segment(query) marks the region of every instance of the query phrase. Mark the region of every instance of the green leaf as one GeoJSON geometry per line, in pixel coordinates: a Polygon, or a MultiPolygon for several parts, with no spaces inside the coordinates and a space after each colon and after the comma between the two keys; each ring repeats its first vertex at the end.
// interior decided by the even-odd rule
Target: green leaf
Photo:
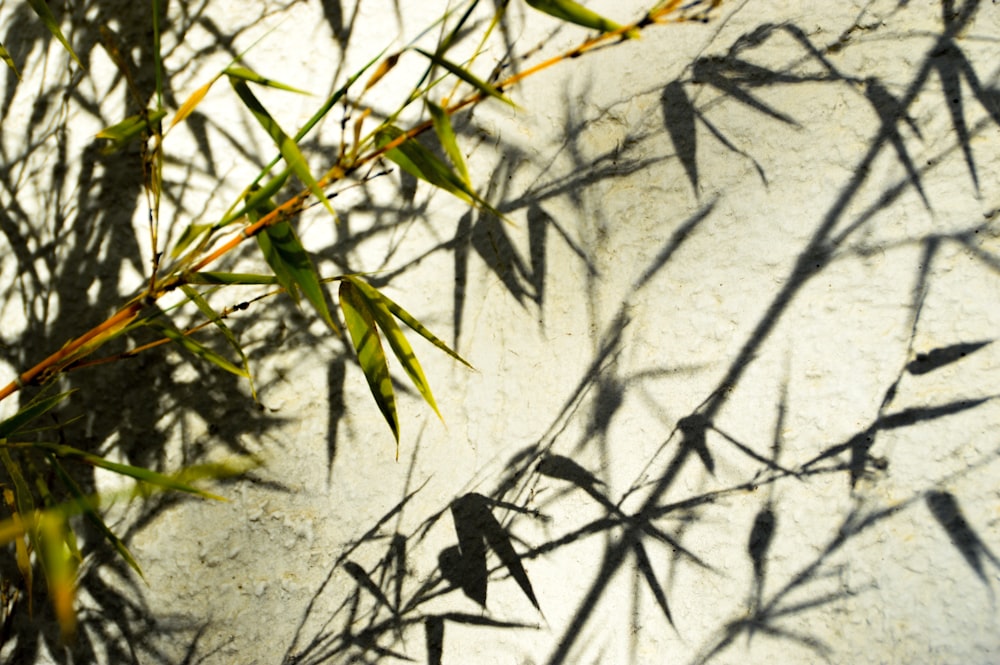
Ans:
{"type": "Polygon", "coordinates": [[[85,68],[82,63],[63,34],[55,17],[44,0],[28,0],[29,5],[39,17],[44,25],[57,40],[63,45],[66,50],[81,68],[85,68]]]}
{"type": "Polygon", "coordinates": [[[110,139],[112,143],[104,148],[103,152],[107,154],[121,149],[148,128],[151,123],[157,122],[166,116],[166,111],[162,109],[149,110],[144,114],[138,114],[131,116],[116,124],[105,128],[96,134],[96,138],[110,139]]]}
{"type": "Polygon", "coordinates": [[[7,49],[0,42],[0,57],[13,71],[20,82],[21,78],[20,74],[18,71],[15,63],[13,59],[7,49]]]}
{"type": "Polygon", "coordinates": [[[206,223],[191,223],[184,231],[170,254],[176,259],[188,246],[209,230],[213,229],[215,225],[206,223]]]}
{"type": "Polygon", "coordinates": [[[439,349],[471,369],[475,369],[468,362],[432,333],[414,317],[400,306],[370,285],[356,277],[348,275],[341,279],[350,282],[370,300],[374,302],[378,302],[387,309],[396,317],[439,349]]]}
{"type": "Polygon", "coordinates": [[[386,357],[378,333],[373,315],[366,301],[352,282],[344,279],[340,284],[339,297],[346,324],[358,357],[359,363],[368,383],[375,401],[391,430],[396,441],[396,456],[398,460],[399,436],[399,424],[396,409],[394,392],[390,377],[386,357]]]}
{"type": "MultiPolygon", "coordinates": [[[[394,353],[415,386],[440,419],[441,415],[421,366],[412,348],[384,302],[384,298],[369,299],[364,289],[358,287],[358,293],[368,307],[375,322],[382,331],[394,353]]],[[[351,283],[357,286],[358,280],[351,280],[351,283]]],[[[378,292],[369,286],[369,292],[378,292]]]]}
{"type": "Polygon", "coordinates": [[[232,66],[225,69],[223,73],[230,77],[252,82],[269,87],[306,95],[311,95],[308,92],[286,85],[263,76],[247,68],[240,66],[232,66]]]}
{"type": "Polygon", "coordinates": [[[62,481],[69,489],[83,513],[120,555],[126,563],[138,573],[140,577],[145,578],[140,566],[125,544],[107,525],[98,512],[94,501],[86,497],[77,483],[54,455],[50,455],[50,462],[62,481]]]}
{"type": "Polygon", "coordinates": [[[273,275],[269,275],[245,273],[232,273],[224,272],[202,271],[203,272],[186,273],[185,278],[189,284],[212,285],[260,285],[277,284],[277,278],[273,275]]]}
{"type": "Polygon", "coordinates": [[[249,378],[248,372],[237,366],[191,337],[174,328],[164,321],[151,321],[150,325],[160,330],[163,335],[189,352],[217,366],[226,371],[243,378],[249,378]]]}
{"type": "Polygon", "coordinates": [[[463,182],[471,189],[471,180],[461,151],[457,143],[457,139],[448,113],[441,107],[427,99],[427,104],[432,120],[435,131],[441,144],[463,182]]]}
{"type": "Polygon", "coordinates": [[[478,78],[466,70],[454,63],[436,54],[431,53],[419,48],[414,49],[429,59],[435,64],[444,68],[462,80],[471,85],[482,93],[488,96],[493,97],[515,108],[517,107],[510,99],[506,97],[494,86],[478,78]]]}
{"type": "Polygon", "coordinates": [[[166,489],[184,492],[218,500],[225,500],[224,498],[192,486],[174,477],[166,475],[144,468],[110,461],[104,458],[67,445],[44,442],[28,444],[27,445],[53,454],[62,458],[78,460],[87,464],[133,478],[142,482],[166,489]]]}
{"type": "Polygon", "coordinates": [[[14,486],[17,510],[22,515],[30,516],[34,513],[35,507],[34,499],[29,486],[22,472],[21,465],[14,461],[6,447],[0,448],[0,458],[14,486]]]}
{"type": "Polygon", "coordinates": [[[29,423],[50,410],[75,391],[71,390],[43,399],[35,399],[15,414],[0,423],[0,440],[8,438],[29,423]]]}
{"type": "MultiPolygon", "coordinates": [[[[527,4],[542,12],[565,21],[603,32],[609,32],[620,29],[624,26],[601,16],[572,0],[526,0],[527,4]]],[[[638,36],[637,31],[631,31],[625,34],[632,39],[638,36]]]]}
{"type": "Polygon", "coordinates": [[[218,327],[232,348],[237,352],[241,359],[244,372],[249,382],[253,399],[257,402],[257,396],[252,376],[250,372],[248,359],[242,347],[231,330],[225,323],[222,318],[208,303],[195,288],[182,284],[181,289],[184,293],[212,323],[218,327]]]}
{"type": "Polygon", "coordinates": [[[323,288],[316,270],[289,222],[280,222],[263,229],[256,237],[259,245],[268,263],[274,271],[278,281],[297,304],[299,299],[296,287],[300,289],[323,320],[333,329],[337,329],[328,309],[323,288]]]}
{"type": "MultiPolygon", "coordinates": [[[[386,151],[385,155],[410,174],[450,193],[471,205],[477,205],[500,217],[501,215],[473,191],[451,168],[415,139],[408,138],[399,145],[386,151]]],[[[391,124],[379,129],[376,133],[376,145],[381,148],[406,135],[403,131],[391,124]]]]}
{"type": "Polygon", "coordinates": [[[230,75],[229,79],[232,86],[245,105],[271,137],[285,161],[295,174],[324,205],[335,218],[336,214],[321,188],[313,177],[304,158],[295,141],[287,135],[254,95],[245,80],[230,75]]]}
{"type": "Polygon", "coordinates": [[[263,186],[252,185],[249,192],[244,198],[245,204],[238,210],[229,214],[219,223],[219,227],[224,226],[253,212],[260,212],[265,209],[268,213],[274,208],[271,198],[279,191],[286,181],[291,169],[287,167],[283,172],[271,179],[263,186]]]}

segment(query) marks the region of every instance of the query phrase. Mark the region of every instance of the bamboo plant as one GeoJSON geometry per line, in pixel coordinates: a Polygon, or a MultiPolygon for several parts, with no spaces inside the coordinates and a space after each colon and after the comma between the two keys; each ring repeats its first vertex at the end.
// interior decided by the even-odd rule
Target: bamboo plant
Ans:
{"type": "MultiPolygon", "coordinates": [[[[30,599],[38,568],[65,639],[75,633],[74,579],[82,558],[71,519],[83,515],[138,574],[142,571],[123,541],[101,518],[101,498],[82,491],[68,469],[74,464],[88,465],[128,477],[147,489],[187,492],[205,498],[222,498],[200,487],[197,481],[240,474],[256,463],[252,460],[185,468],[171,474],[116,462],[58,440],[45,416],[64,403],[73,404],[72,391],[56,391],[56,379],[66,373],[120,361],[172,343],[193,357],[246,380],[253,399],[256,395],[248,355],[226,321],[262,298],[287,297],[302,303],[335,334],[347,334],[374,399],[399,449],[400,427],[388,358],[390,352],[420,395],[440,417],[431,387],[403,329],[407,328],[462,364],[469,364],[405,308],[371,285],[362,274],[322,275],[296,232],[296,223],[306,208],[318,204],[337,220],[333,196],[349,183],[374,178],[387,168],[397,168],[487,214],[502,216],[477,190],[463,156],[451,118],[484,103],[515,105],[511,94],[524,78],[597,48],[640,37],[642,31],[661,24],[705,20],[721,0],[659,2],[631,23],[618,24],[570,0],[524,0],[531,10],[590,32],[574,48],[503,78],[482,54],[510,4],[496,2],[489,21],[472,22],[480,0],[465,0],[442,15],[435,24],[441,34],[433,50],[412,43],[392,53],[384,52],[350,74],[304,125],[293,131],[281,127],[254,91],[268,88],[294,94],[301,91],[246,66],[240,56],[205,82],[174,110],[163,106],[165,70],[159,52],[159,0],[152,0],[152,30],[156,59],[154,103],[98,133],[109,151],[140,145],[149,215],[148,248],[153,259],[143,288],[98,325],[83,331],[0,387],[0,402],[30,388],[34,396],[0,424],[0,459],[5,470],[2,491],[9,517],[0,524],[0,544],[12,544],[24,592],[30,599]],[[276,154],[217,220],[195,220],[167,247],[160,224],[163,162],[171,149],[171,136],[209,95],[231,95],[273,143],[276,154]],[[353,119],[335,159],[322,173],[311,172],[302,146],[312,131],[342,106],[353,119]],[[424,70],[396,109],[377,118],[364,99],[403,58],[421,62],[424,70]],[[227,263],[245,243],[259,247],[259,272],[235,273],[227,263]],[[218,294],[237,286],[259,288],[258,294],[234,307],[218,308],[218,294]],[[469,59],[454,58],[452,47],[472,29],[480,46],[469,59]],[[188,307],[201,322],[184,328],[174,325],[169,312],[188,307]],[[131,340],[141,330],[155,339],[107,353],[112,340],[131,340]],[[214,331],[232,350],[225,355],[213,350],[204,338],[214,331]],[[420,136],[433,132],[444,156],[430,149],[420,136]],[[406,127],[399,119],[419,108],[423,119],[406,127]],[[279,200],[294,176],[303,189],[279,200]],[[328,293],[335,287],[339,311],[328,306],[328,293]],[[174,293],[180,304],[160,307],[174,293]]],[[[32,10],[79,67],[83,66],[44,0],[27,0],[32,10]]],[[[0,44],[0,56],[17,75],[15,58],[0,44]]],[[[126,81],[132,81],[126,62],[110,51],[126,81]]]]}

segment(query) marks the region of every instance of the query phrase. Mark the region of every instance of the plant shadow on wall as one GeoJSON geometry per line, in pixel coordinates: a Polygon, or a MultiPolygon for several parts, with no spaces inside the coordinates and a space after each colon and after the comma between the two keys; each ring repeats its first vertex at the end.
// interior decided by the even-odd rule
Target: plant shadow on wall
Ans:
{"type": "MultiPolygon", "coordinates": [[[[992,339],[958,337],[928,344],[927,317],[943,304],[931,296],[952,287],[936,269],[953,249],[971,257],[981,280],[995,279],[1000,260],[984,242],[997,234],[997,209],[984,211],[984,219],[950,218],[923,232],[880,243],[877,231],[915,195],[931,219],[944,202],[928,186],[951,155],[959,152],[976,197],[984,182],[975,158],[976,139],[1000,128],[1000,90],[985,83],[961,45],[983,2],[940,2],[938,34],[919,36],[921,53],[903,83],[881,79],[878,71],[851,72],[835,56],[877,41],[888,19],[862,16],[834,40],[823,44],[794,23],[766,24],[741,36],[721,55],[701,57],[660,92],[665,127],[681,167],[697,193],[707,177],[697,167],[704,137],[752,164],[766,187],[769,175],[752,148],[728,133],[725,121],[708,118],[710,110],[734,104],[790,131],[809,131],[810,125],[773,101],[784,86],[833,86],[870,111],[872,137],[827,209],[811,216],[816,222],[760,316],[698,407],[665,423],[673,429],[626,490],[612,495],[608,466],[586,467],[572,458],[610,459],[612,420],[628,399],[647,394],[644,381],[677,368],[629,370],[621,363],[634,305],[686,246],[714,222],[718,198],[675,226],[653,261],[641,270],[621,309],[608,323],[593,360],[542,438],[511,453],[504,474],[491,488],[473,487],[404,533],[398,525],[419,489],[412,491],[339,555],[309,603],[284,663],[448,661],[448,634],[483,633],[551,630],[558,635],[547,657],[552,665],[599,657],[588,651],[599,638],[598,607],[627,570],[633,583],[632,632],[674,630],[688,646],[691,662],[705,663],[768,639],[786,645],[798,658],[831,660],[837,653],[811,617],[831,608],[849,607],[878,584],[851,573],[856,553],[903,516],[915,514],[928,535],[947,538],[961,570],[937,572],[945,579],[971,572],[991,598],[1000,560],[982,529],[982,505],[964,500],[955,486],[970,478],[990,477],[999,450],[975,421],[995,407],[997,395],[971,383],[970,363],[997,352],[992,339]],[[742,388],[755,361],[781,342],[775,333],[819,276],[878,251],[912,257],[912,286],[896,350],[897,368],[880,377],[867,402],[872,411],[846,415],[861,424],[848,435],[827,438],[821,430],[789,447],[787,423],[816,409],[812,397],[795,395],[790,375],[775,390],[772,436],[744,436],[727,425],[730,411],[749,396],[742,388]],[[532,565],[559,576],[545,559],[578,562],[584,557],[562,556],[604,537],[593,567],[572,573],[589,576],[566,623],[549,625],[543,611],[556,600],[539,593],[532,565]],[[682,632],[688,622],[672,599],[691,574],[698,578],[701,603],[725,608],[715,629],[696,638],[682,632]],[[802,528],[796,505],[782,496],[819,495],[843,508],[817,530],[802,528]],[[949,126],[936,128],[946,142],[917,121],[917,99],[943,95],[949,126]],[[489,610],[488,590],[518,589],[525,611],[489,610]],[[453,534],[431,569],[415,564],[420,548],[436,548],[435,528],[453,534]],[[873,183],[872,173],[882,154],[899,161],[900,179],[873,183]],[[929,403],[916,396],[941,376],[953,376],[937,398],[929,403]],[[748,585],[735,588],[732,552],[741,552],[748,585]],[[926,458],[925,442],[937,449],[923,474],[913,478],[907,470],[926,458]],[[715,530],[714,549],[703,551],[698,528],[715,530]],[[564,433],[577,419],[587,423],[575,440],[564,433]],[[580,504],[590,504],[599,516],[580,522],[580,504]],[[781,69],[755,63],[775,61],[776,52],[789,64],[781,69]],[[918,157],[918,143],[941,146],[918,157]],[[652,601],[652,615],[636,609],[652,601]],[[787,551],[800,552],[790,566],[787,551]]],[[[561,231],[569,226],[544,212],[545,191],[558,196],[604,180],[599,164],[578,164],[565,188],[541,183],[532,196],[500,195],[502,213],[528,215],[530,257],[519,256],[503,225],[462,220],[469,235],[437,247],[456,254],[455,330],[460,331],[469,247],[476,249],[515,301],[542,301],[545,263],[529,218],[561,231]]],[[[587,248],[569,241],[588,266],[587,248]]],[[[637,658],[641,634],[632,640],[633,660],[637,658]]],[[[900,2],[893,11],[919,11],[900,2]]],[[[580,208],[581,219],[601,214],[580,208]]]]}
{"type": "MultiPolygon", "coordinates": [[[[937,203],[925,180],[935,173],[935,160],[923,164],[910,151],[923,129],[909,111],[938,77],[958,143],[940,154],[960,150],[976,191],[981,186],[972,140],[1000,122],[1000,93],[982,82],[957,40],[982,3],[941,3],[942,28],[904,86],[836,67],[830,54],[856,48],[854,26],[831,44],[819,44],[794,24],[764,25],[735,40],[725,53],[692,62],[689,74],[658,89],[666,133],[696,194],[705,184],[705,137],[752,164],[767,185],[765,162],[709,112],[734,105],[781,130],[808,131],[808,124],[770,99],[785,86],[838,86],[871,109],[873,138],[850,178],[799,250],[788,275],[715,386],[692,411],[662,417],[672,430],[624,492],[613,492],[612,468],[579,461],[612,458],[615,418],[636,395],[655,395],[645,384],[656,377],[679,373],[673,357],[635,371],[623,363],[634,310],[692,241],[716,221],[722,195],[674,226],[654,258],[639,271],[620,311],[593,324],[605,330],[589,366],[542,438],[512,452],[503,477],[492,488],[472,487],[409,530],[399,526],[417,488],[341,553],[304,614],[285,662],[386,661],[417,656],[443,663],[452,632],[540,630],[547,601],[531,568],[604,538],[589,581],[565,625],[548,626],[558,633],[549,662],[578,661],[589,622],[620,571],[633,572],[633,607],[652,600],[661,628],[682,631],[686,619],[675,601],[681,572],[722,583],[727,563],[702,550],[690,533],[719,524],[750,572],[748,588],[728,591],[730,615],[700,647],[695,659],[707,662],[742,638],[775,639],[823,656],[831,647],[801,625],[813,611],[841,602],[867,589],[829,584],[843,566],[837,558],[867,532],[904,512],[926,507],[929,527],[942,529],[983,584],[997,561],[967,504],[947,484],[983,470],[993,449],[967,469],[907,487],[906,498],[887,504],[868,491],[915,452],[885,452],[884,439],[992,406],[992,395],[956,397],[933,405],[908,405],[902,388],[963,366],[963,359],[995,352],[990,339],[955,339],[933,348],[917,348],[926,298],[935,282],[934,264],[949,245],[961,247],[992,272],[1000,263],[977,239],[995,231],[992,220],[905,238],[886,252],[918,247],[906,348],[899,348],[900,368],[872,397],[873,412],[857,417],[864,424],[847,437],[789,448],[783,425],[803,408],[788,379],[774,397],[774,435],[764,440],[728,426],[726,407],[745,398],[746,375],[806,286],[835,266],[872,251],[863,237],[911,190],[931,209],[937,203]],[[851,508],[810,544],[818,554],[793,571],[780,567],[773,554],[793,534],[783,494],[836,477],[851,508]],[[883,188],[871,206],[854,211],[878,155],[889,152],[899,160],[906,177],[883,188]],[[496,587],[515,589],[525,603],[525,613],[512,618],[483,611],[496,587]],[[422,550],[437,548],[442,529],[454,534],[429,569],[415,562],[422,550]],[[733,527],[731,511],[748,497],[756,503],[741,531],[733,527]],[[776,50],[793,61],[782,69],[758,65],[755,56],[776,50]],[[582,522],[564,503],[593,507],[597,516],[582,522]],[[964,90],[983,118],[967,122],[964,90]],[[578,438],[565,433],[579,419],[587,421],[578,438]],[[742,478],[732,478],[733,459],[743,462],[742,478]],[[412,633],[423,647],[413,654],[412,633]]],[[[104,318],[101,311],[126,299],[119,286],[125,273],[147,274],[142,243],[130,225],[143,194],[142,155],[133,151],[104,156],[94,144],[73,187],[57,167],[52,192],[74,191],[75,201],[56,199],[44,217],[56,226],[40,230],[11,201],[23,200],[16,166],[31,156],[5,156],[3,230],[17,263],[19,297],[29,318],[24,346],[4,348],[7,363],[20,369],[104,318]],[[52,280],[37,274],[41,260],[52,280]]],[[[166,362],[141,355],[99,369],[68,373],[64,379],[88,417],[78,422],[46,421],[46,434],[86,452],[116,455],[128,464],[163,469],[218,459],[211,454],[257,452],[246,445],[280,423],[274,414],[254,410],[234,374],[196,366],[194,378],[166,362]],[[157,400],[130,390],[137,366],[157,400]],[[167,439],[181,432],[182,451],[172,452],[167,439]],[[189,433],[191,417],[209,432],[189,433]]],[[[524,154],[502,145],[505,161],[480,199],[451,180],[437,187],[474,203],[453,235],[427,251],[454,255],[454,332],[461,338],[474,255],[517,302],[540,309],[545,302],[552,236],[564,242],[596,284],[600,273],[572,224],[549,210],[546,202],[563,197],[576,204],[579,220],[595,216],[579,192],[667,161],[618,150],[587,157],[575,139],[593,118],[575,118],[567,105],[564,150],[575,168],[521,193],[506,185],[524,154]],[[526,219],[527,257],[517,251],[519,230],[498,220],[501,215],[526,219]]],[[[35,580],[32,620],[23,595],[6,623],[13,662],[34,662],[44,647],[71,662],[170,662],[165,643],[188,643],[185,663],[212,659],[199,645],[209,627],[158,615],[118,588],[135,585],[126,561],[113,552],[99,519],[78,531],[83,566],[77,578],[81,615],[75,645],[63,652],[41,580],[35,580]]],[[[380,205],[363,180],[356,187],[376,222],[358,233],[350,213],[342,213],[336,242],[315,256],[346,271],[363,242],[379,241],[407,220],[424,219],[425,204],[413,194],[416,177],[404,171],[397,197],[410,207],[380,205]]],[[[132,73],[132,84],[121,86],[128,115],[146,109],[153,83],[148,38],[122,30],[120,52],[139,59],[118,68],[132,73]]],[[[330,361],[331,420],[327,439],[329,462],[335,458],[349,354],[340,349],[330,361]]],[[[218,169],[210,134],[231,135],[195,108],[187,118],[210,176],[218,169]]],[[[234,58],[233,38],[193,11],[172,27],[179,44],[194,25],[215,36],[214,45],[234,58]]],[[[123,541],[180,499],[159,493],[134,508],[123,541]]],[[[40,95],[35,111],[65,140],[62,86],[40,95]]],[[[4,43],[16,57],[45,42],[47,33],[23,17],[24,42],[5,34],[4,43]]],[[[338,1],[322,5],[332,29],[347,40],[355,20],[338,1]]],[[[95,472],[71,468],[72,481],[84,497],[98,489],[95,472]]],[[[369,280],[376,287],[405,276],[420,260],[394,267],[369,280]]],[[[163,187],[182,216],[198,219],[180,188],[163,187]]],[[[25,578],[12,543],[2,573],[7,581],[25,578]]],[[[299,315],[281,300],[272,299],[265,314],[279,322],[299,315]]],[[[259,155],[231,138],[230,147],[266,171],[259,155]]],[[[74,37],[80,54],[93,53],[99,35],[74,37]]],[[[476,123],[457,120],[452,130],[471,139],[476,123]]],[[[260,334],[239,319],[229,325],[236,336],[260,334]]],[[[302,146],[335,155],[341,146],[316,141],[302,146]]],[[[320,340],[303,329],[297,339],[314,346],[320,340]]],[[[448,152],[448,139],[439,138],[435,159],[448,152]]],[[[247,353],[262,358],[271,341],[247,353]]],[[[69,100],[88,97],[71,86],[69,100]]],[[[109,15],[102,2],[86,6],[109,15]]],[[[632,146],[651,137],[634,133],[632,146]]],[[[144,16],[120,25],[145,25],[144,16]]],[[[207,349],[187,346],[205,359],[207,349]]],[[[99,117],[103,127],[119,118],[99,117]]]]}
{"type": "MultiPolygon", "coordinates": [[[[0,226],[11,256],[3,265],[5,335],[0,352],[8,366],[23,370],[82,331],[97,325],[135,289],[133,275],[148,274],[147,240],[132,223],[144,200],[144,156],[134,143],[110,150],[108,139],[96,138],[83,147],[78,169],[70,164],[74,129],[79,136],[80,115],[101,127],[113,125],[122,118],[107,113],[135,114],[147,108],[156,89],[153,44],[149,37],[150,13],[146,4],[91,1],[67,7],[68,37],[85,68],[92,71],[112,60],[118,73],[108,95],[72,65],[41,90],[31,89],[9,68],[2,105],[4,134],[0,226]],[[31,104],[24,139],[13,141],[23,105],[31,104]],[[15,344],[6,323],[21,311],[26,320],[15,344]]],[[[73,392],[71,409],[51,411],[35,422],[38,440],[77,451],[63,461],[42,452],[24,455],[5,449],[3,477],[5,515],[24,513],[25,483],[39,483],[38,508],[51,507],[63,492],[81,501],[99,492],[99,467],[87,454],[135,467],[163,471],[179,467],[220,471],[216,480],[228,482],[219,453],[248,455],[246,440],[256,440],[283,420],[257,407],[238,376],[175,358],[161,349],[63,375],[58,389],[73,392]],[[19,477],[19,468],[42,469],[38,480],[19,477]]],[[[118,508],[119,523],[104,524],[91,500],[75,523],[75,558],[83,562],[75,577],[78,625],[71,647],[64,647],[44,576],[21,561],[13,543],[5,547],[0,570],[3,585],[2,642],[6,662],[32,663],[51,653],[69,662],[167,662],[163,645],[189,640],[201,629],[186,616],[164,617],[142,602],[141,581],[122,552],[133,535],[190,495],[182,493],[151,493],[141,501],[112,500],[103,508],[118,508]]],[[[173,15],[159,14],[164,33],[183,46],[190,32],[215,38],[199,55],[236,57],[233,41],[264,22],[270,13],[246,14],[224,34],[205,12],[205,4],[183,3],[173,15]]],[[[179,181],[162,189],[178,218],[195,218],[199,212],[188,207],[195,196],[183,186],[204,177],[217,177],[219,166],[208,134],[226,137],[226,128],[195,110],[187,124],[202,159],[170,164],[180,169],[179,181]]],[[[30,63],[55,40],[25,3],[11,11],[1,43],[18,63],[30,63]]],[[[278,321],[302,316],[290,305],[276,300],[268,313],[278,321]]],[[[29,386],[19,394],[22,407],[53,393],[29,386]]],[[[162,91],[165,105],[179,107],[168,80],[162,91]]],[[[142,331],[129,341],[135,347],[156,339],[142,331]]],[[[235,142],[230,146],[258,163],[262,159],[235,142]]],[[[126,350],[124,344],[106,349],[111,358],[126,350]]],[[[173,320],[171,311],[155,310],[161,321],[173,320]]],[[[239,320],[231,326],[236,335],[246,334],[239,320]]],[[[246,482],[267,482],[250,472],[246,482]]]]}

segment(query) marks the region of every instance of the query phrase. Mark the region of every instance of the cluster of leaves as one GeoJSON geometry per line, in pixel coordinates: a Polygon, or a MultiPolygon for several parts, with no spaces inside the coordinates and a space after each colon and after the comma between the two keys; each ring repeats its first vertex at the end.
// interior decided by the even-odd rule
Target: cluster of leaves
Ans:
{"type": "MultiPolygon", "coordinates": [[[[64,372],[130,357],[162,344],[174,344],[192,356],[245,379],[256,399],[248,356],[225,319],[243,306],[219,308],[211,303],[219,291],[241,285],[265,289],[256,299],[285,294],[298,304],[303,300],[334,333],[346,329],[375,401],[399,446],[400,428],[385,344],[431,409],[438,411],[428,380],[399,322],[460,362],[466,362],[405,309],[356,274],[322,276],[296,233],[294,222],[311,201],[319,202],[337,219],[331,200],[338,184],[374,177],[384,160],[477,209],[502,217],[474,188],[450,116],[489,99],[513,105],[504,92],[529,74],[612,40],[637,37],[640,30],[653,24],[701,18],[719,2],[662,1],[631,25],[621,25],[597,15],[571,0],[525,0],[533,9],[598,32],[570,52],[502,81],[474,75],[478,55],[503,17],[508,3],[497,3],[473,56],[459,63],[450,52],[474,26],[471,19],[480,0],[468,0],[437,19],[442,34],[432,51],[412,43],[396,53],[378,55],[350,76],[295,133],[284,130],[254,92],[255,87],[302,92],[246,67],[239,57],[193,92],[168,121],[163,99],[165,70],[159,48],[159,0],[153,0],[151,13],[156,74],[155,105],[146,105],[126,62],[113,45],[108,49],[141,111],[99,132],[109,153],[137,143],[141,149],[150,222],[149,237],[152,264],[145,287],[103,322],[73,339],[0,390],[0,401],[30,388],[37,394],[0,425],[0,456],[8,478],[2,492],[11,517],[0,525],[0,543],[14,543],[17,564],[30,599],[34,579],[32,555],[41,569],[65,637],[74,633],[74,578],[82,557],[69,518],[84,515],[139,574],[139,565],[100,515],[101,497],[89,495],[76,484],[66,465],[85,464],[134,479],[143,492],[156,488],[218,498],[192,484],[199,479],[224,477],[245,471],[254,460],[189,468],[172,475],[112,461],[61,442],[58,426],[47,425],[55,408],[71,398],[70,392],[53,393],[54,380],[64,372]],[[221,79],[228,81],[237,100],[270,138],[278,152],[217,221],[194,221],[169,248],[161,242],[159,211],[163,184],[162,171],[170,132],[186,121],[221,79]],[[343,140],[336,162],[320,175],[312,173],[301,147],[305,138],[340,105],[354,119],[353,141],[343,140]],[[426,66],[402,104],[377,122],[362,98],[404,57],[420,57],[426,66]],[[251,237],[256,241],[265,270],[256,274],[209,269],[251,237]],[[213,326],[232,349],[232,359],[210,348],[198,333],[213,326]],[[423,104],[427,120],[408,128],[399,127],[399,119],[413,104],[423,104]],[[177,325],[171,315],[186,305],[201,322],[192,326],[177,325]],[[97,356],[111,341],[133,340],[129,350],[97,356]],[[327,285],[338,281],[339,316],[328,306],[327,285]],[[183,294],[183,302],[164,309],[157,304],[170,293],[183,294]],[[433,131],[443,157],[417,138],[433,131]],[[278,203],[293,176],[304,188],[278,203]],[[139,331],[153,342],[136,342],[139,331]],[[436,93],[449,85],[448,97],[436,93]]],[[[462,562],[483,568],[483,541],[497,551],[533,603],[538,604],[510,546],[497,529],[474,533],[458,528],[462,562]]],[[[83,67],[44,0],[27,0],[47,29],[64,45],[74,62],[83,67]]],[[[474,495],[454,507],[458,527],[489,512],[474,495]]],[[[0,44],[0,57],[17,72],[12,55],[0,44]]],[[[485,597],[485,586],[468,589],[472,595],[485,597]]]]}

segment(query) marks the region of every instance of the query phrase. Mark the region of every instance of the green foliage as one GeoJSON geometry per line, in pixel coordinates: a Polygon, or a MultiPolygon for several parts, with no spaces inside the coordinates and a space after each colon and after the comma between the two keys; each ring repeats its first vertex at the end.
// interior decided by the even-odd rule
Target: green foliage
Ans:
{"type": "MultiPolygon", "coordinates": [[[[0,456],[5,472],[2,490],[10,517],[0,524],[0,544],[13,543],[15,561],[30,599],[34,579],[33,556],[45,579],[51,603],[66,640],[75,632],[74,583],[82,558],[71,519],[82,515],[139,575],[140,565],[101,515],[102,497],[73,480],[72,466],[84,465],[132,480],[146,497],[151,489],[186,493],[200,498],[222,499],[197,483],[225,478],[252,468],[257,460],[244,458],[167,473],[120,462],[61,440],[60,416],[73,411],[72,391],[48,393],[60,376],[75,369],[124,360],[171,343],[201,367],[206,364],[246,381],[253,399],[257,399],[248,352],[225,319],[242,306],[219,308],[217,296],[235,289],[277,287],[297,304],[303,297],[328,328],[339,334],[338,312],[329,306],[328,284],[339,280],[338,305],[359,365],[399,450],[401,429],[389,363],[393,357],[424,401],[441,416],[427,376],[399,322],[461,364],[469,364],[409,312],[357,275],[321,275],[294,226],[303,210],[318,202],[338,219],[331,199],[348,179],[364,182],[383,157],[416,178],[491,216],[502,217],[476,190],[451,119],[454,114],[484,102],[514,104],[506,93],[524,74],[497,81],[473,73],[475,57],[460,64],[445,54],[467,33],[479,29],[482,46],[502,19],[508,3],[498,3],[484,29],[470,19],[480,0],[468,0],[440,17],[441,37],[432,51],[411,45],[385,58],[384,51],[348,76],[297,131],[286,131],[253,91],[251,85],[286,93],[309,94],[256,72],[242,63],[243,53],[187,97],[163,131],[165,89],[172,89],[161,54],[159,4],[153,1],[150,22],[156,90],[139,90],[127,57],[110,41],[105,47],[142,110],[104,128],[96,135],[108,155],[139,145],[150,219],[150,253],[154,257],[146,287],[100,324],[82,331],[0,390],[0,401],[30,389],[39,393],[0,425],[0,456]],[[263,167],[219,219],[192,221],[171,246],[160,243],[159,210],[165,159],[185,159],[171,152],[170,131],[194,118],[202,102],[224,75],[229,82],[236,102],[264,130],[279,154],[263,167]],[[310,167],[305,137],[340,104],[355,118],[353,141],[346,135],[335,159],[318,178],[310,167]],[[381,83],[401,58],[417,55],[428,65],[394,113],[379,115],[361,103],[365,92],[381,83]],[[254,238],[259,250],[257,272],[235,272],[225,263],[248,238],[254,238]],[[417,123],[405,128],[398,118],[414,103],[427,114],[417,123]],[[418,138],[432,129],[446,160],[418,138]],[[216,331],[229,351],[221,354],[201,330],[216,331]],[[159,304],[168,294],[183,294],[182,302],[169,305],[170,319],[159,304]],[[305,189],[288,195],[290,176],[296,177],[305,189]],[[357,81],[378,62],[362,91],[357,89],[357,81]],[[108,351],[111,342],[125,338],[129,348],[108,351]],[[185,316],[199,322],[186,328],[176,323],[185,316]]],[[[488,542],[533,605],[539,604],[508,538],[480,496],[471,494],[453,508],[462,546],[488,542]]],[[[621,26],[567,0],[527,1],[530,6],[563,21],[606,33],[585,42],[591,44],[623,35],[633,36],[677,7],[677,2],[662,4],[631,26],[621,26]]],[[[27,0],[31,8],[77,66],[84,67],[48,5],[41,0],[27,0]]],[[[0,44],[0,58],[19,75],[10,53],[0,44]]],[[[275,294],[269,289],[255,300],[275,294]]]]}

